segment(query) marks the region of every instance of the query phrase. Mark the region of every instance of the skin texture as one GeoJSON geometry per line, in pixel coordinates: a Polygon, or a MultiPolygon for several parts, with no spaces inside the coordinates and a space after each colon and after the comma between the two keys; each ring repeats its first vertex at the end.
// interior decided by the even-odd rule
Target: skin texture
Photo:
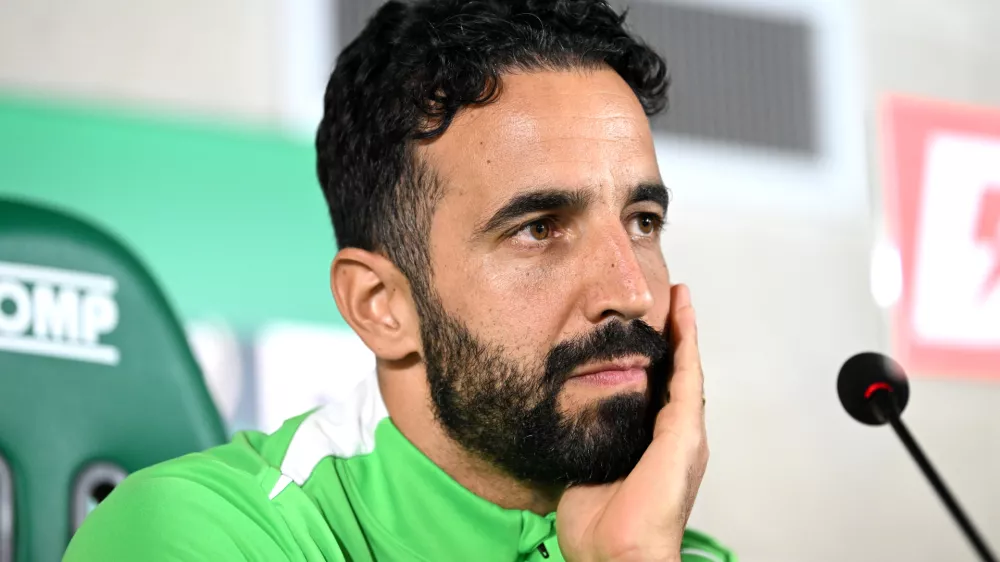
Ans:
{"type": "MultiPolygon", "coordinates": [[[[539,71],[504,75],[502,93],[497,102],[461,111],[443,137],[417,147],[416,154],[434,173],[444,188],[432,216],[429,241],[433,289],[444,313],[460,322],[478,340],[502,349],[506,357],[536,374],[553,346],[592,333],[605,323],[641,320],[661,332],[670,328],[674,361],[669,403],[656,417],[652,443],[627,479],[609,484],[563,488],[519,481],[499,467],[458,444],[439,423],[432,406],[416,305],[407,280],[386,257],[354,248],[340,250],[331,269],[331,284],[340,312],[377,356],[380,386],[389,412],[400,431],[433,461],[469,490],[503,507],[547,513],[558,509],[560,544],[570,560],[676,560],[683,530],[707,461],[701,396],[702,378],[695,334],[694,317],[686,287],[672,287],[655,222],[667,212],[656,200],[630,201],[640,187],[661,185],[649,124],[640,104],[625,82],[612,70],[539,71]],[[514,198],[539,191],[575,194],[578,204],[497,221],[491,218],[514,198]]],[[[597,384],[582,377],[568,379],[558,393],[558,412],[571,418],[604,399],[623,393],[643,393],[655,403],[646,377],[615,385],[597,384]]]]}

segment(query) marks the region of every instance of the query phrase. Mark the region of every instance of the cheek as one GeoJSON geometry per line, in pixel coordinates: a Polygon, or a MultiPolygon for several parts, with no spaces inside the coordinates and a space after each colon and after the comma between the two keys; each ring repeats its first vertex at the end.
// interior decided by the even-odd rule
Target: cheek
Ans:
{"type": "Polygon", "coordinates": [[[498,322],[507,326],[515,337],[525,343],[537,345],[556,337],[561,328],[560,320],[563,314],[565,302],[568,298],[569,288],[561,281],[560,268],[535,263],[493,270],[485,280],[483,290],[494,298],[497,309],[505,317],[498,322]]]}
{"type": "Polygon", "coordinates": [[[646,282],[653,297],[654,305],[646,317],[646,322],[657,329],[664,329],[669,314],[671,286],[669,270],[661,253],[655,253],[641,263],[646,282]]]}
{"type": "Polygon", "coordinates": [[[478,264],[469,264],[462,281],[452,288],[461,310],[455,310],[479,336],[502,345],[508,353],[523,360],[535,360],[546,353],[561,332],[569,290],[563,273],[557,268],[532,263],[513,265],[509,263],[499,264],[487,258],[478,264]]]}

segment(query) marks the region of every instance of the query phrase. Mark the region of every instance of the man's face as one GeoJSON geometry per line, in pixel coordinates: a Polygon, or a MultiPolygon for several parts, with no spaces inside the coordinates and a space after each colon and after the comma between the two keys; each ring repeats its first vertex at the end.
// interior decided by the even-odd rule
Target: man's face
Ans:
{"type": "Polygon", "coordinates": [[[621,478],[631,470],[650,440],[652,417],[661,405],[671,356],[664,334],[669,306],[669,278],[658,235],[666,204],[647,119],[628,85],[612,70],[526,73],[504,76],[502,95],[494,104],[463,110],[443,136],[416,151],[442,182],[443,194],[435,208],[430,231],[431,295],[417,295],[425,360],[436,415],[454,440],[520,479],[544,485],[605,482],[621,478]]]}

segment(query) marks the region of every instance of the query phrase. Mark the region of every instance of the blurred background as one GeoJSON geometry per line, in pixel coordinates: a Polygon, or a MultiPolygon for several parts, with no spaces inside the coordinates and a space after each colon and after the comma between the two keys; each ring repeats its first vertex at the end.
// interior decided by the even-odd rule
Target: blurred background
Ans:
{"type": "MultiPolygon", "coordinates": [[[[847,356],[870,349],[895,354],[914,377],[906,421],[990,542],[1000,548],[1000,293],[990,280],[1000,241],[1000,51],[993,36],[1000,25],[1000,4],[992,0],[628,0],[633,28],[664,53],[675,75],[671,110],[654,122],[661,170],[675,197],[664,246],[674,277],[691,285],[699,315],[707,384],[711,462],[692,522],[732,547],[747,561],[973,560],[972,552],[890,429],[859,426],[843,412],[834,391],[837,371],[847,356]]],[[[375,360],[340,318],[328,289],[328,267],[336,249],[315,173],[312,136],[321,114],[322,93],[339,48],[355,35],[380,0],[4,0],[0,2],[0,196],[51,204],[94,222],[123,240],[144,261],[179,314],[228,429],[275,429],[283,419],[307,410],[373,371],[375,360]]]]}

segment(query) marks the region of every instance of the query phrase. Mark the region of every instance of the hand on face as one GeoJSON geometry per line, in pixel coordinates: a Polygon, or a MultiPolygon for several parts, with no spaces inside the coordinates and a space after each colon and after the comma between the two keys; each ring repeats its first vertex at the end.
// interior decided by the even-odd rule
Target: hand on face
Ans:
{"type": "Polygon", "coordinates": [[[575,486],[565,491],[558,506],[557,525],[560,546],[566,559],[575,562],[618,561],[676,561],[680,559],[680,547],[686,525],[707,464],[708,452],[704,420],[703,377],[697,341],[695,316],[687,286],[675,285],[672,290],[669,320],[675,350],[673,375],[669,387],[670,402],[657,414],[652,442],[632,472],[622,480],[606,485],[575,486]]]}

